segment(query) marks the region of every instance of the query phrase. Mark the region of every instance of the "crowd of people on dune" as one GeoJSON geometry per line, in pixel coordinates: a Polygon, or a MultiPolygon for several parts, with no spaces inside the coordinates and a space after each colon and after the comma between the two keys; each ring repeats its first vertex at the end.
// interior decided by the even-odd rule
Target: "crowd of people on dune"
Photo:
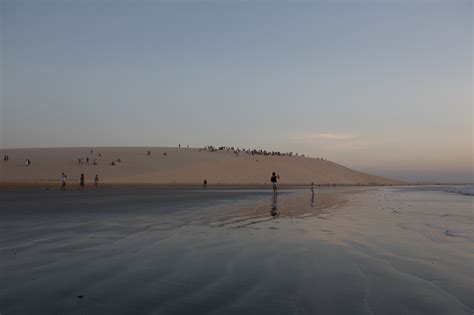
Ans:
{"type": "MultiPolygon", "coordinates": [[[[221,151],[235,153],[233,154],[239,155],[240,153],[255,156],[253,155],[266,156],[287,156],[285,157],[298,156],[305,157],[305,155],[292,152],[270,151],[265,150],[261,149],[248,149],[230,146],[218,146],[208,145],[203,148],[199,149],[200,153],[202,151],[213,152],[217,152],[221,151]]],[[[323,160],[323,158],[317,158],[323,160]]]]}
{"type": "MultiPolygon", "coordinates": [[[[280,156],[289,157],[296,156],[305,157],[305,154],[301,154],[292,152],[270,151],[265,150],[261,149],[248,149],[230,146],[218,146],[208,145],[203,148],[199,149],[200,152],[204,151],[211,152],[228,152],[236,154],[237,156],[242,153],[242,154],[264,156],[280,156]]],[[[316,159],[323,160],[328,160],[321,157],[317,157],[316,159]]]]}
{"type": "MultiPolygon", "coordinates": [[[[298,156],[298,153],[288,152],[272,151],[268,151],[260,149],[246,149],[237,147],[229,146],[218,146],[208,145],[210,146],[206,146],[203,148],[199,150],[202,151],[215,152],[220,151],[231,152],[238,155],[240,153],[252,155],[273,156],[294,156],[292,155],[298,156]]],[[[303,155],[299,155],[303,157],[305,156],[303,155]]]]}

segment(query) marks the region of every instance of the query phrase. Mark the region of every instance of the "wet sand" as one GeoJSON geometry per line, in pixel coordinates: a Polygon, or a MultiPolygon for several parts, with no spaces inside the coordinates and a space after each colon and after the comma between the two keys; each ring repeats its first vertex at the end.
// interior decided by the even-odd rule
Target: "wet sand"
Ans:
{"type": "Polygon", "coordinates": [[[0,189],[0,313],[5,314],[243,314],[473,314],[473,230],[472,197],[414,188],[347,188],[318,190],[314,200],[308,190],[285,190],[275,199],[268,189],[222,189],[124,188],[80,192],[37,189],[0,189]]]}

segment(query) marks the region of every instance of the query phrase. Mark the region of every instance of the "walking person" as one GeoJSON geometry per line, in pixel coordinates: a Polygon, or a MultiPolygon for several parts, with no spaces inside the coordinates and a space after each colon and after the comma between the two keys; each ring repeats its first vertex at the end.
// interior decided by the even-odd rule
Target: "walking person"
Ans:
{"type": "Polygon", "coordinates": [[[85,183],[85,178],[84,174],[81,174],[80,179],[80,190],[82,191],[84,189],[85,183]]]}
{"type": "Polygon", "coordinates": [[[62,172],[61,179],[61,190],[65,190],[66,189],[66,185],[67,177],[64,172],[63,174],[62,172]]]}
{"type": "Polygon", "coordinates": [[[280,177],[278,174],[277,176],[275,172],[272,172],[271,181],[274,195],[276,195],[278,191],[277,179],[281,178],[280,177]]]}
{"type": "Polygon", "coordinates": [[[99,181],[99,177],[96,173],[94,180],[94,186],[96,190],[98,187],[99,181]]]}

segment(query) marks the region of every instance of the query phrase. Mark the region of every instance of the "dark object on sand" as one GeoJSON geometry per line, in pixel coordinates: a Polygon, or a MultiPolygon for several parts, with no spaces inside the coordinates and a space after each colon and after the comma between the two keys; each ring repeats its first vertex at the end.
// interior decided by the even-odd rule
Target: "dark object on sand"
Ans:
{"type": "Polygon", "coordinates": [[[80,299],[84,298],[84,295],[79,295],[76,297],[80,299]]]}
{"type": "Polygon", "coordinates": [[[85,178],[84,174],[81,174],[80,179],[80,190],[82,191],[84,189],[85,183],[85,178]]]}
{"type": "Polygon", "coordinates": [[[203,188],[206,188],[207,184],[207,180],[205,179],[203,182],[203,188]]]}
{"type": "Polygon", "coordinates": [[[168,153],[164,152],[164,156],[168,155],[166,154],[168,153]]]}
{"type": "Polygon", "coordinates": [[[115,162],[111,162],[111,165],[114,166],[115,166],[115,162]]]}

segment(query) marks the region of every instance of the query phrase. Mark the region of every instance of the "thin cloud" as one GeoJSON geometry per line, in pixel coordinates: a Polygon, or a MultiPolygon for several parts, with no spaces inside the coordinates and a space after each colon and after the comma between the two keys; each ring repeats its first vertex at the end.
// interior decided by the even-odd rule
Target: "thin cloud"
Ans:
{"type": "Polygon", "coordinates": [[[344,141],[357,139],[356,135],[349,134],[327,133],[303,133],[301,134],[293,135],[291,138],[295,140],[299,140],[312,141],[317,140],[336,141],[344,141]]]}

